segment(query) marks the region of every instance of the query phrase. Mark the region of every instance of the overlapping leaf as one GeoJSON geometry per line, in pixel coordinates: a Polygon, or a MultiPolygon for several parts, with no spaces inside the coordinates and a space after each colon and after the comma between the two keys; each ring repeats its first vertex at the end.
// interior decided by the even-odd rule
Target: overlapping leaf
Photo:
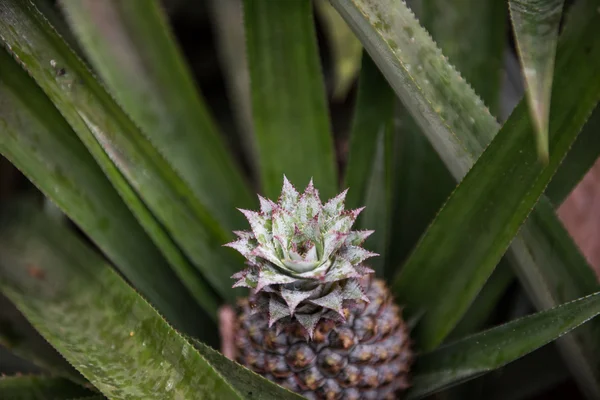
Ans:
{"type": "MultiPolygon", "coordinates": [[[[137,288],[179,328],[198,333],[197,326],[190,317],[200,311],[192,298],[170,269],[169,265],[137,222],[75,134],[46,96],[8,54],[0,48],[0,151],[26,175],[30,180],[71,218],[98,246],[137,288]]],[[[144,205],[123,179],[107,158],[104,171],[113,177],[112,181],[141,221],[168,246],[173,246],[144,205]]],[[[216,310],[216,301],[198,278],[186,280],[201,305],[214,314],[216,310]]]]}
{"type": "MultiPolygon", "coordinates": [[[[20,206],[16,207],[5,207],[0,217],[0,288],[19,308],[39,332],[76,368],[97,388],[110,399],[139,400],[174,398],[197,399],[240,399],[253,398],[246,385],[231,379],[231,374],[243,377],[249,374],[240,366],[206,351],[209,358],[204,357],[185,339],[165,322],[158,313],[131,288],[95,253],[84,244],[68,229],[54,223],[33,208],[20,206]],[[230,369],[228,376],[221,375],[212,364],[219,364],[218,370],[230,369]],[[32,275],[30,271],[33,266],[40,272],[32,275]]],[[[254,375],[253,383],[257,393],[265,393],[265,399],[291,399],[299,397],[260,377],[254,375]]]]}
{"type": "Polygon", "coordinates": [[[463,382],[500,367],[552,341],[600,314],[600,292],[548,310],[526,317],[469,337],[420,356],[414,372],[413,386],[407,398],[420,398],[449,386],[463,382]]]}
{"type": "Polygon", "coordinates": [[[151,219],[147,212],[142,212],[126,183],[131,186],[185,254],[219,293],[225,298],[233,300],[229,278],[238,268],[238,259],[221,247],[230,237],[230,233],[223,228],[205,205],[199,201],[194,192],[115,102],[102,86],[30,3],[13,0],[7,0],[0,4],[3,16],[0,20],[0,37],[4,45],[45,92],[80,138],[135,214],[138,219],[178,272],[185,268],[184,259],[171,244],[167,244],[165,235],[151,219]]]}
{"type": "Polygon", "coordinates": [[[564,0],[508,0],[510,13],[526,85],[530,113],[534,123],[537,140],[537,150],[541,159],[547,161],[549,152],[548,147],[548,130],[551,92],[555,54],[564,0]]]}
{"type": "Polygon", "coordinates": [[[167,26],[166,17],[162,14],[158,0],[110,0],[104,1],[82,0],[78,1],[65,1],[61,3],[68,21],[94,66],[118,102],[165,158],[211,215],[229,230],[238,229],[244,224],[234,207],[249,207],[253,202],[247,186],[222,141],[167,26]]]}
{"type": "Polygon", "coordinates": [[[337,180],[330,124],[318,56],[311,0],[283,1],[259,0],[246,0],[244,4],[248,58],[250,72],[253,120],[259,159],[259,168],[264,192],[271,199],[279,194],[281,179],[284,174],[298,186],[304,187],[312,177],[323,198],[328,199],[336,193],[337,180]]]}

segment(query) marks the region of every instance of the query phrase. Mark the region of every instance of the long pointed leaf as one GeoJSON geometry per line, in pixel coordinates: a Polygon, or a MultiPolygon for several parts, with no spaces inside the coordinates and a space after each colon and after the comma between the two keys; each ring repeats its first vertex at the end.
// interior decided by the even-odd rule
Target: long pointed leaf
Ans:
{"type": "Polygon", "coordinates": [[[0,40],[51,99],[136,214],[137,218],[179,272],[184,268],[182,255],[176,253],[172,245],[166,244],[164,232],[160,232],[156,223],[151,221],[147,212],[140,212],[122,178],[125,178],[185,254],[219,293],[223,297],[233,301],[235,295],[231,290],[230,276],[239,269],[239,258],[220,246],[231,239],[232,234],[223,228],[205,206],[200,202],[186,183],[114,101],[101,85],[61,39],[38,11],[29,3],[16,0],[7,0],[0,3],[0,9],[4,16],[0,21],[0,40]]]}
{"type": "Polygon", "coordinates": [[[8,400],[40,400],[73,398],[86,396],[95,393],[90,390],[73,383],[66,379],[40,376],[17,376],[13,377],[0,377],[0,398],[8,400]]]}
{"type": "Polygon", "coordinates": [[[336,194],[337,184],[333,147],[321,70],[319,63],[311,0],[282,1],[260,0],[245,0],[244,5],[248,58],[250,69],[251,89],[254,127],[258,148],[261,178],[265,195],[277,198],[281,189],[281,182],[284,174],[298,186],[306,185],[312,176],[324,199],[336,194]]]}
{"type": "Polygon", "coordinates": [[[510,13],[527,89],[530,112],[536,129],[538,154],[545,162],[548,158],[548,131],[551,93],[554,64],[559,28],[564,0],[509,0],[510,13]]]}
{"type": "Polygon", "coordinates": [[[7,298],[0,293],[0,345],[4,347],[13,354],[38,366],[55,375],[67,378],[78,383],[86,383],[85,379],[37,332],[25,318],[7,298]]]}
{"type": "Polygon", "coordinates": [[[409,394],[410,399],[421,398],[449,386],[457,384],[491,371],[517,359],[554,340],[589,320],[600,314],[600,292],[546,311],[540,312],[444,346],[432,352],[420,356],[413,377],[413,386],[409,394]]]}
{"type": "MultiPolygon", "coordinates": [[[[6,207],[0,217],[0,288],[19,308],[42,335],[97,388],[110,399],[143,400],[173,398],[198,399],[245,399],[253,396],[239,390],[236,383],[217,372],[210,363],[223,363],[220,359],[207,359],[195,350],[193,346],[167,324],[156,311],[131,288],[96,254],[88,248],[71,232],[28,207],[6,207]],[[40,272],[34,275],[28,272],[33,266],[40,272]]],[[[264,398],[292,399],[298,397],[259,376],[254,376],[253,383],[258,385],[257,393],[277,393],[264,398]]],[[[236,364],[228,363],[227,368],[243,368],[236,364]]]]}
{"type": "MultiPolygon", "coordinates": [[[[150,239],[140,227],[93,159],[72,130],[52,104],[30,78],[4,50],[0,50],[0,151],[7,157],[43,192],[59,206],[99,247],[155,306],[159,308],[178,328],[196,332],[197,326],[190,317],[199,311],[186,289],[181,284],[150,239]]],[[[113,182],[121,183],[120,192],[135,212],[151,224],[156,224],[146,208],[109,162],[107,168],[114,178],[113,182]]],[[[196,297],[209,312],[216,313],[216,302],[202,286],[197,286],[196,297]]],[[[195,283],[190,277],[188,283],[195,283]]]]}
{"type": "Polygon", "coordinates": [[[62,1],[62,6],[69,22],[94,66],[116,99],[185,182],[195,195],[216,219],[230,230],[244,226],[242,216],[235,207],[246,207],[252,204],[249,190],[227,151],[184,63],[156,0],[110,0],[98,2],[94,0],[62,1]]]}
{"type": "Polygon", "coordinates": [[[349,190],[346,200],[347,208],[357,208],[363,205],[367,207],[357,222],[361,229],[376,230],[365,245],[380,255],[369,263],[379,275],[383,274],[390,237],[391,198],[392,194],[391,181],[393,146],[390,145],[393,140],[395,95],[368,55],[365,54],[362,63],[358,92],[350,137],[348,161],[344,184],[349,190]]]}
{"type": "MultiPolygon", "coordinates": [[[[470,90],[453,68],[445,64],[443,57],[429,37],[402,3],[385,0],[375,3],[364,0],[331,0],[338,10],[351,25],[394,89],[412,113],[456,179],[460,179],[500,127],[474,93],[470,90]]],[[[583,78],[574,70],[587,69],[586,58],[591,57],[588,51],[590,43],[600,35],[595,31],[600,25],[595,21],[598,17],[595,1],[584,0],[575,5],[557,51],[556,75],[564,81],[570,78],[583,78]]],[[[515,265],[518,269],[543,271],[543,265],[532,265],[536,260],[519,257],[515,265]]],[[[558,91],[555,81],[553,97],[581,99],[576,92],[571,91],[567,83],[558,91]]],[[[600,396],[600,389],[595,380],[585,379],[576,372],[575,376],[600,396]]],[[[535,213],[546,219],[556,219],[555,214],[535,209],[535,213]]],[[[565,114],[561,112],[553,116],[552,126],[565,118],[565,114]]],[[[588,363],[570,352],[569,359],[573,362],[583,364],[588,363]]],[[[524,117],[518,125],[522,129],[530,122],[524,117]]],[[[510,253],[517,253],[519,249],[511,248],[510,253]]],[[[580,295],[585,294],[585,288],[580,288],[580,295]]],[[[432,287],[432,293],[437,293],[437,287],[432,287]]],[[[592,350],[586,350],[587,354],[593,355],[592,350]]],[[[535,242],[526,245],[536,246],[535,242]]],[[[566,271],[569,266],[562,265],[566,271]]],[[[522,110],[518,115],[525,115],[522,110]]],[[[458,314],[463,311],[457,308],[458,314]]],[[[570,251],[578,251],[573,247],[570,251]]]]}
{"type": "Polygon", "coordinates": [[[506,2],[502,0],[481,1],[477,0],[457,0],[450,2],[443,0],[422,0],[421,10],[417,14],[420,21],[437,43],[443,53],[482,98],[494,114],[499,110],[501,76],[503,61],[503,55],[506,39],[505,25],[507,11],[506,2]]]}

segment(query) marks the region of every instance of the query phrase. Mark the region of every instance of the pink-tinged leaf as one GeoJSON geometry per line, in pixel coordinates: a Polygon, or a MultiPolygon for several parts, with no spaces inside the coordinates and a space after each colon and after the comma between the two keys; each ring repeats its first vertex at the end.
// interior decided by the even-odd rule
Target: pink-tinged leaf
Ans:
{"type": "Polygon", "coordinates": [[[233,231],[233,232],[238,238],[247,240],[254,239],[255,241],[255,238],[253,233],[249,231],[233,231]]]}
{"type": "Polygon", "coordinates": [[[318,293],[320,289],[320,286],[312,290],[306,291],[290,290],[282,287],[280,292],[282,297],[288,305],[289,311],[291,315],[294,315],[296,308],[301,302],[318,293]]]}
{"type": "Polygon", "coordinates": [[[232,248],[239,252],[243,256],[249,260],[254,262],[255,258],[253,254],[252,255],[253,250],[257,247],[257,245],[254,240],[243,239],[239,239],[239,240],[225,244],[224,246],[232,248]]]}
{"type": "Polygon", "coordinates": [[[284,284],[291,283],[297,281],[297,279],[293,277],[286,275],[272,267],[267,265],[263,265],[259,271],[258,279],[258,283],[256,287],[256,292],[259,292],[266,286],[277,284],[284,284]]]}
{"type": "Polygon", "coordinates": [[[361,247],[357,246],[345,246],[338,252],[338,256],[346,260],[355,265],[356,265],[367,259],[379,255],[369,251],[361,247]]]}
{"type": "Polygon", "coordinates": [[[352,279],[347,281],[342,291],[342,296],[343,300],[361,300],[366,302],[370,302],[368,298],[365,294],[363,289],[358,280],[352,279]]]}
{"type": "Polygon", "coordinates": [[[372,230],[363,230],[361,231],[351,231],[349,232],[345,242],[345,245],[359,246],[362,245],[367,238],[375,232],[372,230]]]}
{"type": "Polygon", "coordinates": [[[270,243],[269,246],[259,246],[254,249],[250,255],[261,258],[274,264],[284,269],[284,266],[280,259],[275,252],[275,250],[270,243]]]}
{"type": "Polygon", "coordinates": [[[258,196],[260,204],[261,213],[265,215],[266,216],[270,216],[272,212],[277,206],[274,202],[259,195],[258,196]]]}
{"type": "Polygon", "coordinates": [[[359,274],[350,262],[343,259],[339,258],[335,260],[333,265],[327,273],[323,281],[327,283],[328,282],[334,282],[345,279],[352,278],[358,278],[361,276],[359,274]]]}
{"type": "Polygon", "coordinates": [[[321,262],[317,260],[305,260],[303,256],[298,253],[295,244],[289,252],[289,258],[287,258],[282,260],[285,266],[290,269],[296,272],[302,273],[308,271],[314,270],[321,262]]]}
{"type": "Polygon", "coordinates": [[[281,319],[290,315],[289,308],[283,303],[279,301],[272,297],[271,297],[269,301],[269,328],[277,321],[281,319]]]}
{"type": "Polygon", "coordinates": [[[322,204],[319,198],[318,191],[315,189],[311,180],[308,186],[303,194],[302,194],[298,203],[298,207],[296,213],[298,219],[301,224],[306,224],[309,220],[313,218],[320,212],[322,208],[322,204]]]}
{"type": "Polygon", "coordinates": [[[349,232],[356,219],[360,213],[364,210],[364,206],[360,208],[355,210],[344,211],[339,217],[334,219],[328,223],[327,234],[331,234],[333,232],[341,232],[345,233],[349,232]]]}
{"type": "Polygon", "coordinates": [[[305,260],[308,261],[318,261],[318,257],[317,248],[314,243],[311,243],[309,248],[305,256],[305,260]]]}
{"type": "Polygon", "coordinates": [[[344,243],[347,237],[347,233],[335,232],[325,237],[324,250],[322,258],[324,259],[329,258],[331,254],[338,250],[344,243]]]}
{"type": "Polygon", "coordinates": [[[357,272],[358,272],[361,277],[371,274],[375,273],[375,270],[362,264],[361,264],[353,266],[357,272]]]}
{"type": "Polygon", "coordinates": [[[293,186],[284,175],[284,181],[281,195],[278,202],[279,206],[288,211],[292,211],[296,207],[298,200],[299,194],[293,186]]]}
{"type": "Polygon", "coordinates": [[[293,218],[289,212],[281,208],[276,208],[272,214],[272,235],[283,239],[283,243],[286,248],[289,246],[289,242],[293,236],[295,227],[293,218]]]}
{"type": "Polygon", "coordinates": [[[348,188],[338,195],[327,202],[323,207],[324,214],[329,218],[339,214],[344,210],[344,203],[348,190],[348,188]]]}
{"type": "Polygon", "coordinates": [[[302,235],[309,239],[312,242],[316,244],[320,242],[322,237],[319,221],[319,215],[318,215],[308,221],[302,228],[302,235]]]}
{"type": "Polygon", "coordinates": [[[321,319],[326,320],[324,319],[330,320],[337,324],[346,322],[346,320],[345,316],[337,313],[337,312],[329,310],[324,313],[321,317],[321,319]]]}
{"type": "Polygon", "coordinates": [[[250,210],[238,209],[242,212],[249,222],[253,233],[258,242],[263,245],[269,243],[272,239],[270,229],[271,231],[271,222],[270,218],[264,216],[257,212],[251,211],[250,210]]]}
{"type": "Polygon", "coordinates": [[[309,338],[312,340],[315,328],[317,324],[321,318],[323,311],[321,310],[313,314],[296,314],[295,317],[302,326],[303,326],[307,333],[309,338]]]}
{"type": "Polygon", "coordinates": [[[310,300],[309,302],[327,309],[334,311],[339,314],[343,316],[343,309],[342,304],[343,302],[341,289],[336,285],[334,289],[331,292],[324,296],[319,298],[310,300]]]}
{"type": "Polygon", "coordinates": [[[258,275],[254,269],[249,268],[239,272],[233,275],[232,278],[237,280],[231,288],[243,287],[252,288],[256,288],[258,281],[258,275]]]}

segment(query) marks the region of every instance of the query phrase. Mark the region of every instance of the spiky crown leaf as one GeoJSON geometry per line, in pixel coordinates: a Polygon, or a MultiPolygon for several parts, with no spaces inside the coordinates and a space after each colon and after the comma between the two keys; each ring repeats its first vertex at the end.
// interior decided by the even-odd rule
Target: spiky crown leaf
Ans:
{"type": "Polygon", "coordinates": [[[249,267],[231,277],[237,280],[233,287],[249,287],[254,291],[256,302],[256,312],[268,312],[270,326],[276,323],[279,330],[296,319],[305,329],[308,337],[312,338],[317,323],[322,319],[329,319],[339,323],[345,319],[343,310],[353,302],[368,301],[361,285],[361,280],[374,271],[362,264],[364,260],[377,255],[360,247],[364,241],[374,231],[350,231],[352,226],[362,209],[344,211],[344,202],[347,190],[323,204],[312,181],[301,195],[285,177],[282,192],[277,204],[260,196],[261,212],[241,210],[250,223],[251,231],[235,232],[239,239],[226,245],[238,251],[247,259],[249,267]]]}

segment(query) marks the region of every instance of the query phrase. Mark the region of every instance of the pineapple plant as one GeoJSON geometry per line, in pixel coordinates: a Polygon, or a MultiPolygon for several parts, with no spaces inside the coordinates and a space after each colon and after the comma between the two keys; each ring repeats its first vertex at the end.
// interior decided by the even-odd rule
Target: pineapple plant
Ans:
{"type": "Polygon", "coordinates": [[[323,204],[312,181],[301,195],[285,178],[278,203],[260,197],[261,212],[243,211],[253,230],[237,232],[239,239],[227,245],[241,253],[248,261],[250,267],[233,276],[238,280],[234,285],[253,289],[251,297],[240,301],[241,312],[236,325],[236,347],[242,364],[295,392],[303,393],[307,398],[394,399],[401,390],[408,387],[408,374],[412,356],[409,346],[408,330],[385,282],[370,276],[375,272],[363,263],[375,254],[360,247],[372,231],[351,231],[351,227],[361,210],[344,210],[345,191],[323,204]]]}
{"type": "Polygon", "coordinates": [[[0,399],[352,399],[433,398],[448,399],[600,398],[599,328],[600,290],[597,277],[555,211],[599,157],[600,19],[597,1],[361,0],[207,0],[199,3],[186,0],[0,0],[0,165],[0,399]]]}

